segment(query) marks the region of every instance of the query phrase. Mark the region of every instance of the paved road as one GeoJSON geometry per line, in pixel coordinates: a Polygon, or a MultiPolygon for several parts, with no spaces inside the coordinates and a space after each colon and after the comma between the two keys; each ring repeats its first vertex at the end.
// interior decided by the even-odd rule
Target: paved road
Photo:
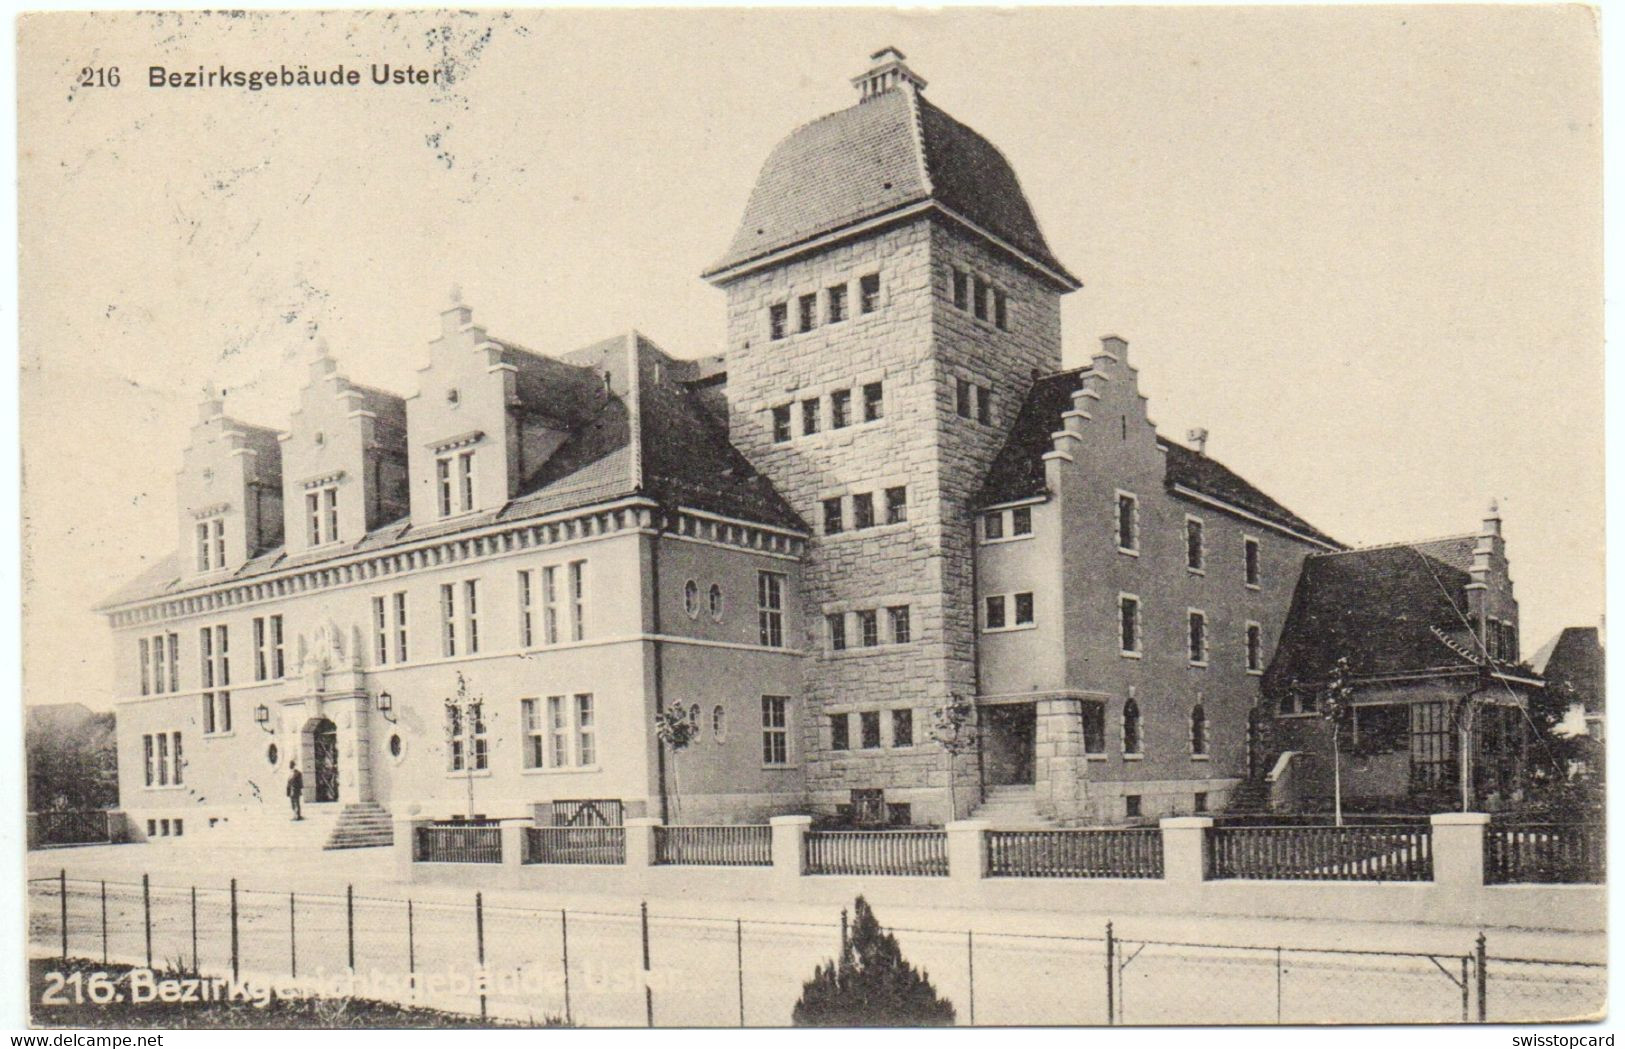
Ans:
{"type": "MultiPolygon", "coordinates": [[[[240,970],[269,977],[332,977],[347,972],[350,948],[343,884],[355,885],[355,968],[375,996],[478,1012],[479,934],[470,889],[395,883],[389,859],[375,849],[346,854],[210,854],[145,845],[32,853],[31,877],[69,871],[69,953],[95,958],[101,951],[100,880],[108,879],[109,958],[141,964],[147,955],[139,871],[151,870],[154,965],[187,965],[192,957],[191,883],[197,880],[197,959],[205,972],[230,972],[230,898],[223,885],[240,870],[238,904],[240,970]]],[[[495,890],[484,894],[485,1008],[490,1014],[535,1020],[551,1014],[594,1026],[644,1024],[651,1004],[656,1024],[726,1026],[751,1025],[786,1024],[803,980],[839,949],[839,918],[832,908],[721,900],[650,900],[650,971],[644,975],[642,930],[635,901],[495,890]],[[569,936],[568,1004],[563,963],[569,936]]],[[[1477,931],[1446,926],[1135,917],[1115,922],[1120,973],[1112,998],[1121,1022],[1151,1024],[1459,1021],[1462,1017],[1461,960],[1477,931]],[[1406,954],[1339,954],[1330,949],[1411,952],[1406,954]]],[[[960,1022],[984,1024],[1098,1024],[1107,1021],[1104,915],[966,912],[923,906],[886,908],[880,919],[893,925],[904,952],[957,1007],[960,1022]]],[[[1540,966],[1491,962],[1488,1001],[1491,1020],[1549,1020],[1594,1015],[1603,1009],[1605,970],[1584,966],[1540,966]]],[[[1492,956],[1601,961],[1602,936],[1502,930],[1492,933],[1492,956]]],[[[42,953],[59,950],[60,924],[54,884],[32,883],[31,941],[42,953]]]]}

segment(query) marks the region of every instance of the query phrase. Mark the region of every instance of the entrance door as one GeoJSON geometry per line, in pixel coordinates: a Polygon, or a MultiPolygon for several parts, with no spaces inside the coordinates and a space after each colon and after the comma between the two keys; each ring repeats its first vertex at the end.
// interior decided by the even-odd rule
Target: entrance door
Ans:
{"type": "Polygon", "coordinates": [[[988,786],[1031,785],[1035,783],[1034,764],[1036,737],[1036,708],[1033,703],[986,706],[981,711],[984,720],[983,755],[988,786]]]}
{"type": "Polygon", "coordinates": [[[314,802],[337,802],[339,793],[338,750],[336,727],[332,721],[324,718],[312,727],[314,794],[314,802]]]}

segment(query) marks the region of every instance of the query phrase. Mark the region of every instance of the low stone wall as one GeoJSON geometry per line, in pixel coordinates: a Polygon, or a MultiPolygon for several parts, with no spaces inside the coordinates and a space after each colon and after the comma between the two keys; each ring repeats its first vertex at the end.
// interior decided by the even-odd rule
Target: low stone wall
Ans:
{"type": "Polygon", "coordinates": [[[986,910],[1067,911],[1111,917],[1138,915],[1179,915],[1447,925],[1596,932],[1606,928],[1606,885],[1484,885],[1483,840],[1489,817],[1478,814],[1444,814],[1432,819],[1433,880],[1412,882],[1207,880],[1206,833],[1213,820],[1197,816],[1162,820],[1164,874],[1163,878],[986,877],[983,821],[960,821],[948,826],[949,877],[804,875],[808,816],[773,818],[773,866],[752,868],[655,865],[653,819],[627,820],[626,865],[521,864],[521,823],[503,824],[503,862],[499,865],[412,863],[412,821],[397,822],[395,851],[402,878],[415,881],[521,889],[558,894],[596,894],[705,899],[728,898],[842,905],[860,893],[873,902],[915,906],[927,899],[942,906],[986,910]]]}

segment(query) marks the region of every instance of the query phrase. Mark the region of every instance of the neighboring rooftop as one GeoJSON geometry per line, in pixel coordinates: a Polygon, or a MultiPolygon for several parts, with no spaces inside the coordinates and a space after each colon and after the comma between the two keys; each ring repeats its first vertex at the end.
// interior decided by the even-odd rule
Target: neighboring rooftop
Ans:
{"type": "Polygon", "coordinates": [[[1530,662],[1535,670],[1553,684],[1563,684],[1572,689],[1587,713],[1601,714],[1605,708],[1605,652],[1598,627],[1567,627],[1538,651],[1530,662]]]}
{"type": "Polygon", "coordinates": [[[753,261],[927,202],[934,204],[1004,242],[1066,291],[1082,285],[1052,254],[1010,163],[990,141],[921,97],[925,82],[902,63],[902,53],[888,47],[874,55],[875,67],[854,79],[864,97],[856,104],[798,128],[776,146],[761,169],[738,230],[724,255],[703,274],[710,280],[753,261]]]}
{"type": "MultiPolygon", "coordinates": [[[[1052,434],[1063,428],[1062,413],[1072,408],[1072,393],[1082,387],[1082,378],[1091,369],[1082,367],[1039,377],[1029,390],[1007,440],[991,466],[975,505],[994,505],[1048,494],[1043,455],[1054,448],[1052,434]]],[[[1341,546],[1334,538],[1319,530],[1218,461],[1158,435],[1158,443],[1166,455],[1165,485],[1178,485],[1227,504],[1277,526],[1335,546],[1341,546]]]]}
{"type": "MultiPolygon", "coordinates": [[[[696,368],[672,358],[644,336],[633,331],[553,359],[503,342],[505,359],[516,365],[519,382],[528,389],[527,408],[569,425],[569,435],[537,470],[522,481],[518,494],[506,504],[472,516],[414,526],[406,518],[378,527],[351,544],[290,557],[283,546],[259,554],[228,578],[236,581],[492,525],[573,510],[640,494],[672,508],[680,506],[763,525],[805,532],[808,526],[773,487],[728,440],[725,428],[702,404],[702,394],[684,382],[696,368]]],[[[182,582],[176,555],[155,564],[103,602],[104,608],[216,585],[220,579],[182,582]]]]}

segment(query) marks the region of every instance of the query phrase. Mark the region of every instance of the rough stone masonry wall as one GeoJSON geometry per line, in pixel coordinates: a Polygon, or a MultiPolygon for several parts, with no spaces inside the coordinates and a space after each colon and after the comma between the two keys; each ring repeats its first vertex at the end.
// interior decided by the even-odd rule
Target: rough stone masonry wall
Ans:
{"type": "MultiPolygon", "coordinates": [[[[888,800],[912,803],[915,821],[947,819],[946,767],[939,749],[928,742],[931,712],[952,692],[974,694],[974,622],[966,506],[998,448],[1034,370],[1059,367],[1059,322],[1055,299],[1026,278],[923,220],[746,278],[729,286],[728,357],[731,438],[819,533],[810,546],[803,595],[806,658],[799,730],[810,800],[822,811],[846,801],[852,788],[884,787],[888,800]],[[828,651],[824,614],[876,608],[886,637],[885,607],[909,604],[913,641],[836,654],[828,651]],[[872,491],[882,521],[886,486],[908,487],[909,522],[823,537],[821,501],[827,497],[872,491]],[[1012,332],[999,332],[953,310],[949,258],[971,261],[1010,294],[1012,332]],[[886,415],[881,422],[828,431],[830,391],[852,389],[854,416],[861,419],[861,386],[877,379],[885,384],[886,415]],[[858,747],[858,723],[852,719],[853,750],[830,751],[829,714],[881,709],[884,747],[866,751],[858,747]],[[995,390],[996,425],[985,426],[956,416],[954,378],[960,371],[995,390]],[[890,709],[914,709],[915,745],[891,747],[890,709]],[[881,275],[881,306],[873,315],[860,314],[859,279],[873,271],[881,275]],[[798,296],[818,293],[820,325],[809,333],[795,333],[798,296]],[[845,281],[851,317],[826,326],[828,287],[845,281]],[[775,302],[788,302],[792,334],[780,341],[769,338],[768,309],[775,302]],[[793,402],[792,441],[773,443],[771,408],[793,402]],[[801,400],[819,396],[825,431],[801,436],[801,400]]],[[[975,761],[962,762],[961,778],[974,789],[975,761]]],[[[976,799],[961,791],[961,813],[976,799]]],[[[850,498],[843,504],[850,529],[850,498]]]]}

